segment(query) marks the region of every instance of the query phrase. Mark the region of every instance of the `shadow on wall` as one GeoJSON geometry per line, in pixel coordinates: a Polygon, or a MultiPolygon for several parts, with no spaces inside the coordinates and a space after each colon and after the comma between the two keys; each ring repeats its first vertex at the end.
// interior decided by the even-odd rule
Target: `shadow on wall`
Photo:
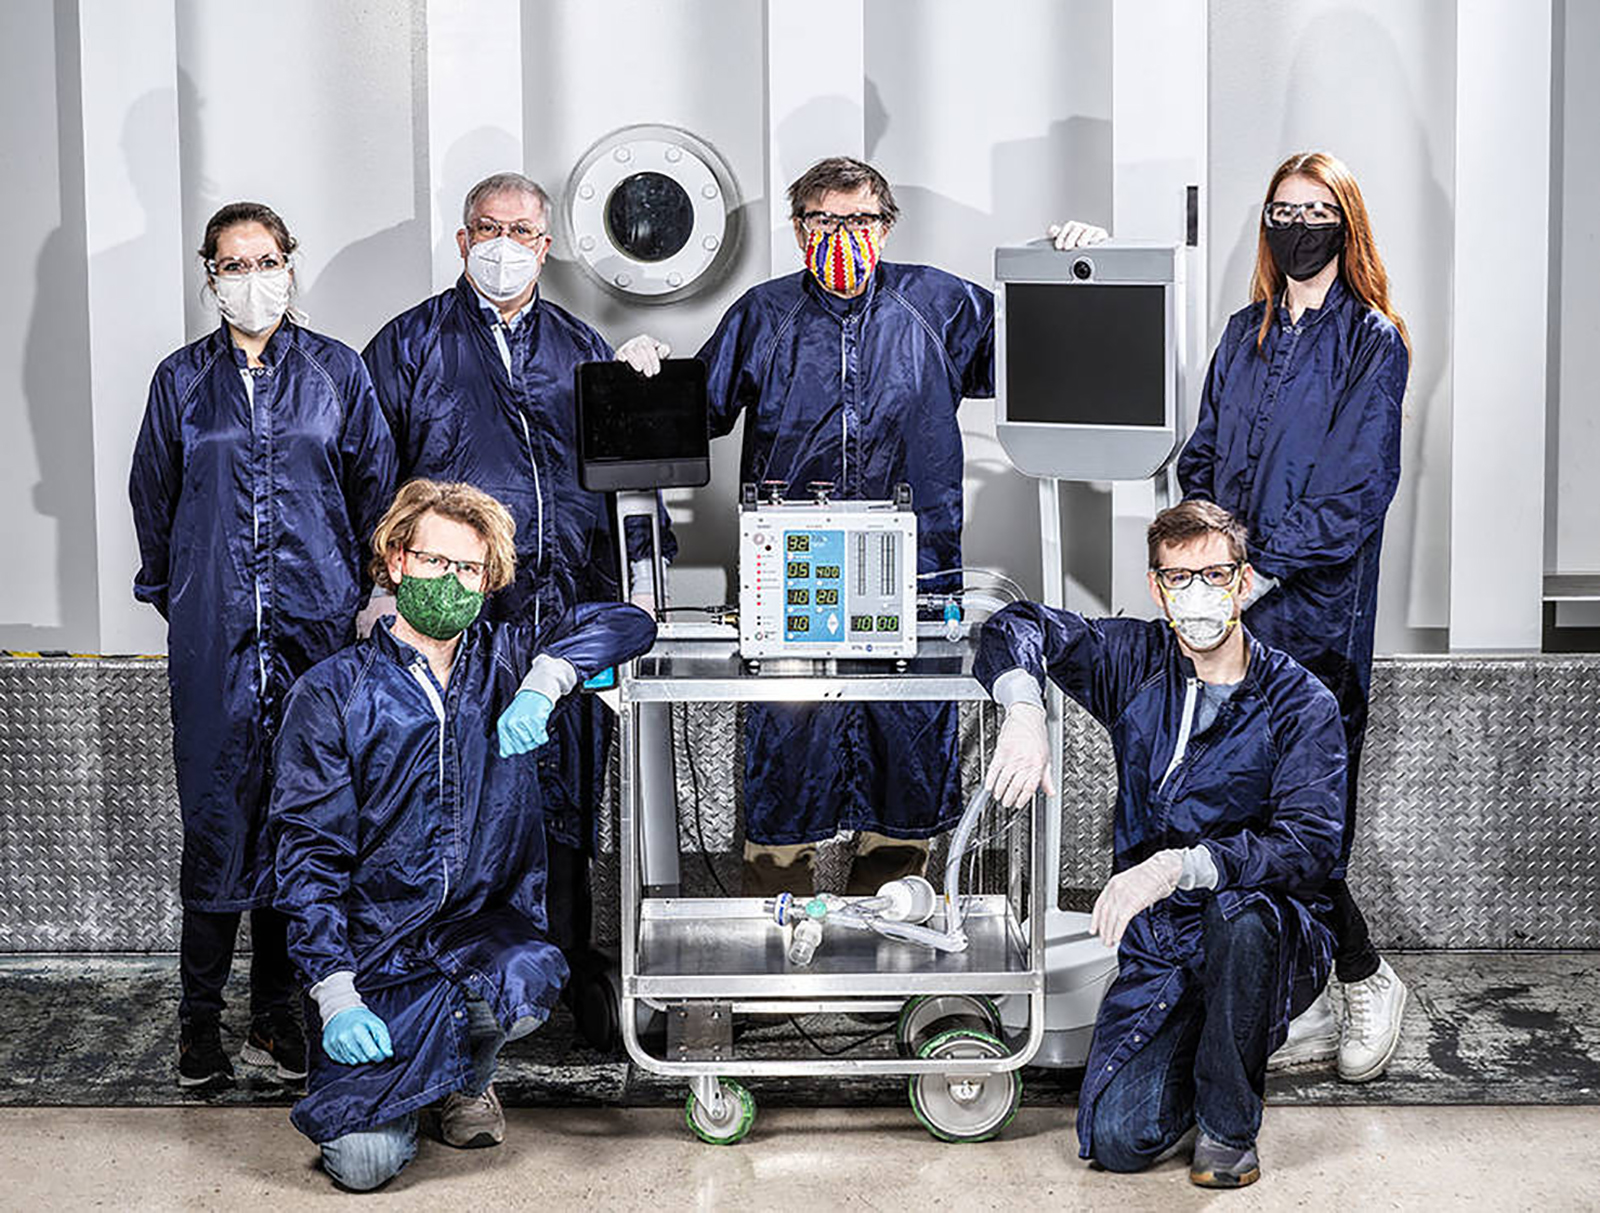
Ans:
{"type": "Polygon", "coordinates": [[[56,102],[61,225],[46,237],[35,263],[34,303],[23,348],[22,386],[39,478],[32,488],[33,508],[56,524],[54,580],[59,608],[55,626],[12,624],[5,628],[6,646],[31,651],[77,648],[98,649],[98,586],[95,511],[92,483],[83,472],[93,465],[91,381],[86,347],[89,321],[79,35],[73,6],[58,5],[55,13],[56,102]]]}
{"type": "MultiPolygon", "coordinates": [[[[885,252],[891,259],[940,265],[940,250],[980,248],[984,261],[964,268],[966,276],[987,286],[993,283],[992,247],[1043,237],[1048,223],[1071,217],[1108,226],[1111,218],[1110,174],[1074,171],[1080,165],[1110,165],[1111,125],[1104,120],[1078,117],[1051,124],[1044,138],[997,143],[990,156],[992,212],[984,212],[924,187],[895,186],[902,217],[885,252]]],[[[966,491],[963,558],[974,566],[997,568],[1019,581],[1031,595],[1041,592],[1037,481],[1015,471],[995,438],[993,405],[969,402],[962,410],[966,491]]],[[[1064,484],[1064,555],[1069,601],[1075,608],[1101,614],[1110,600],[1111,542],[1109,493],[1104,485],[1064,484]]],[[[868,84],[868,155],[875,148],[890,120],[876,88],[868,84]]]]}
{"type": "MultiPolygon", "coordinates": [[[[348,244],[331,256],[304,290],[304,304],[313,328],[338,339],[360,351],[390,319],[435,293],[430,246],[431,228],[428,204],[426,102],[423,82],[413,81],[413,217],[348,244]],[[424,120],[414,120],[419,109],[424,120]]],[[[469,135],[458,142],[446,157],[447,178],[458,148],[474,139],[469,135]]],[[[452,205],[445,201],[441,194],[442,213],[450,215],[452,205]]]]}
{"type": "MultiPolygon", "coordinates": [[[[1378,247],[1390,274],[1391,303],[1407,322],[1413,351],[1402,429],[1402,477],[1386,520],[1384,561],[1379,583],[1378,652],[1443,649],[1447,622],[1448,544],[1437,540],[1450,532],[1450,408],[1448,384],[1454,226],[1453,199],[1434,166],[1424,118],[1393,39],[1376,21],[1359,13],[1340,11],[1317,16],[1301,33],[1289,80],[1314,83],[1360,63],[1364,105],[1351,108],[1343,95],[1328,97],[1326,113],[1286,112],[1276,160],[1260,165],[1259,188],[1263,192],[1277,163],[1295,151],[1325,149],[1345,160],[1362,186],[1378,247]],[[1385,114],[1385,144],[1374,148],[1370,136],[1373,114],[1385,114]],[[1395,230],[1405,228],[1419,235],[1421,244],[1401,251],[1395,230]],[[1374,188],[1382,181],[1401,185],[1386,196],[1410,209],[1401,214],[1374,188]],[[1396,280],[1395,267],[1401,259],[1422,272],[1396,280]],[[1317,130],[1322,137],[1301,144],[1307,130],[1317,130]]],[[[1230,313],[1246,305],[1256,250],[1259,214],[1255,203],[1239,218],[1239,236],[1227,255],[1224,283],[1241,287],[1241,293],[1213,317],[1213,349],[1230,313]]]]}

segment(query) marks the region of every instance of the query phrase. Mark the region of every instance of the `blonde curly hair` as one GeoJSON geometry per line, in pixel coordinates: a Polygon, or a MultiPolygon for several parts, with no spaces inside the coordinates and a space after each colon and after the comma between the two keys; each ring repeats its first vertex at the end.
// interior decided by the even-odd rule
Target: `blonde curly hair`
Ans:
{"type": "Polygon", "coordinates": [[[494,497],[467,483],[413,479],[401,487],[374,532],[371,543],[373,557],[369,568],[376,585],[392,592],[395,587],[388,573],[388,556],[411,546],[421,518],[431,512],[474,528],[487,544],[483,588],[485,594],[509,585],[515,575],[515,522],[505,507],[494,497]]]}

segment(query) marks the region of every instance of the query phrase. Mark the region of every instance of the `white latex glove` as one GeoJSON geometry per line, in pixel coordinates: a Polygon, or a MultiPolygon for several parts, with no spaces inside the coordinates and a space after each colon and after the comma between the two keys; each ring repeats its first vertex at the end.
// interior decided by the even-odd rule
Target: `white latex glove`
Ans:
{"type": "Polygon", "coordinates": [[[355,626],[358,639],[364,639],[368,637],[380,618],[397,616],[396,600],[394,594],[374,589],[369,601],[358,613],[355,620],[355,626]]]}
{"type": "Polygon", "coordinates": [[[629,603],[645,611],[652,619],[656,619],[656,602],[653,594],[649,589],[637,590],[629,596],[629,603]]]}
{"type": "Polygon", "coordinates": [[[661,360],[669,356],[671,351],[668,345],[644,333],[627,340],[615,353],[615,360],[626,362],[647,378],[660,372],[661,360]]]}
{"type": "Polygon", "coordinates": [[[1115,949],[1132,919],[1139,913],[1172,894],[1177,888],[1183,872],[1182,855],[1177,849],[1158,851],[1142,862],[1113,876],[1097,898],[1091,914],[1091,931],[1098,934],[1107,947],[1115,949]]]}
{"type": "Polygon", "coordinates": [[[1042,785],[1047,796],[1054,792],[1049,760],[1049,747],[1044,710],[1035,704],[1015,703],[1008,710],[997,740],[985,783],[993,798],[1004,807],[1015,807],[1033,796],[1042,785]]]}
{"type": "Polygon", "coordinates": [[[1069,220],[1062,223],[1048,225],[1047,236],[1053,239],[1055,249],[1063,251],[1100,243],[1108,239],[1109,235],[1106,229],[1081,221],[1069,220]]]}
{"type": "Polygon", "coordinates": [[[1255,569],[1253,576],[1252,586],[1250,592],[1242,597],[1240,603],[1240,609],[1241,613],[1249,608],[1281,584],[1279,580],[1266,575],[1255,569]]]}

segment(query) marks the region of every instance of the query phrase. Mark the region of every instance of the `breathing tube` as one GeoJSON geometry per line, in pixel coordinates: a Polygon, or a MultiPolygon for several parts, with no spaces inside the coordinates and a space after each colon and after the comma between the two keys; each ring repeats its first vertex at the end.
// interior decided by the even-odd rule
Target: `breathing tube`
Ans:
{"type": "Polygon", "coordinates": [[[981,786],[966,808],[953,833],[946,864],[944,901],[944,929],[938,930],[924,925],[934,912],[939,896],[924,877],[910,876],[884,884],[874,897],[852,900],[825,893],[803,902],[786,892],[764,903],[764,908],[778,926],[790,928],[789,958],[795,965],[809,965],[822,939],[823,926],[831,923],[847,929],[870,930],[887,938],[953,953],[964,951],[969,943],[963,927],[965,905],[960,890],[960,870],[978,822],[989,800],[988,789],[981,786]]]}

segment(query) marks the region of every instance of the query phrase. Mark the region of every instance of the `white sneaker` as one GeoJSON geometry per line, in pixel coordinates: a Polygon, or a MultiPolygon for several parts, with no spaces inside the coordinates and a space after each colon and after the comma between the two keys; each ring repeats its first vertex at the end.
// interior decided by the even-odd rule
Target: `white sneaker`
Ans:
{"type": "Polygon", "coordinates": [[[1290,1022],[1285,1043],[1268,1058],[1267,1067],[1269,1071],[1333,1060],[1339,1054],[1341,1039],[1339,1018],[1335,1012],[1329,988],[1325,987],[1309,1007],[1290,1022]]]}
{"type": "Polygon", "coordinates": [[[1381,960],[1378,971],[1363,981],[1344,984],[1346,1015],[1343,1037],[1339,1049],[1338,1071],[1341,1079],[1351,1082],[1368,1082],[1383,1075],[1397,1047],[1408,989],[1385,960],[1381,960]]]}
{"type": "Polygon", "coordinates": [[[458,1092],[446,1096],[440,1108],[440,1129],[443,1142],[457,1148],[479,1148],[499,1145],[504,1139],[505,1117],[492,1083],[481,1095],[473,1096],[458,1092]]]}

